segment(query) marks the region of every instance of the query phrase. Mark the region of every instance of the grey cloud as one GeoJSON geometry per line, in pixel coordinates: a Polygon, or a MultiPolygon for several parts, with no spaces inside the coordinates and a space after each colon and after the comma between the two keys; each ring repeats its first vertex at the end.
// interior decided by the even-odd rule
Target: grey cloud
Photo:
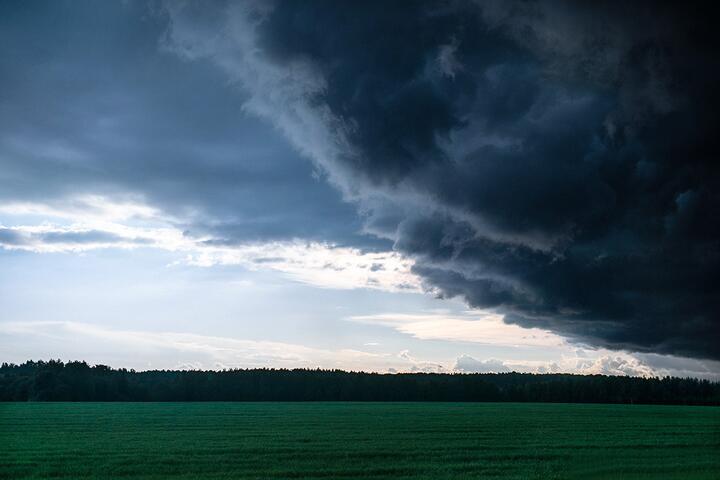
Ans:
{"type": "Polygon", "coordinates": [[[714,120],[720,71],[713,46],[714,22],[683,5],[637,2],[630,5],[559,2],[404,3],[368,2],[354,5],[320,1],[308,3],[280,2],[273,7],[231,4],[195,22],[199,7],[171,5],[168,48],[197,61],[208,60],[246,88],[248,110],[269,119],[359,207],[369,233],[394,241],[395,249],[416,259],[415,271],[444,296],[462,296],[474,307],[493,307],[508,314],[506,320],[528,326],[542,326],[595,346],[718,358],[720,249],[718,243],[720,200],[714,120]]]}
{"type": "Polygon", "coordinates": [[[16,230],[2,227],[0,227],[0,244],[10,246],[18,246],[25,245],[27,241],[26,237],[16,230]]]}
{"type": "Polygon", "coordinates": [[[123,237],[110,232],[98,230],[74,230],[60,229],[41,231],[32,231],[0,227],[0,246],[8,248],[16,248],[42,251],[59,244],[73,248],[81,249],[89,244],[116,245],[130,245],[137,246],[150,245],[154,242],[148,238],[128,237],[123,237]]]}
{"type": "MultiPolygon", "coordinates": [[[[440,296],[460,296],[475,308],[495,307],[512,323],[547,328],[594,346],[718,359],[720,284],[720,179],[715,122],[720,71],[713,47],[716,35],[713,20],[695,7],[668,3],[478,2],[346,3],[320,0],[313,2],[170,3],[160,9],[133,2],[99,5],[93,2],[11,3],[0,4],[0,165],[0,202],[60,202],[80,193],[139,198],[173,217],[187,236],[226,246],[249,241],[304,238],[379,250],[391,248],[416,259],[415,270],[440,296]]],[[[0,241],[17,246],[28,239],[0,229],[0,241]]],[[[73,241],[98,241],[98,234],[83,234],[73,241]]]]}
{"type": "Polygon", "coordinates": [[[720,362],[711,360],[702,360],[654,354],[635,354],[639,361],[646,365],[660,376],[666,376],[704,378],[711,380],[716,381],[720,378],[720,362]]]}
{"type": "Polygon", "coordinates": [[[0,96],[0,202],[65,202],[74,195],[93,194],[119,198],[138,198],[178,220],[178,226],[194,237],[210,236],[229,244],[260,240],[301,238],[374,248],[386,243],[358,234],[363,226],[352,207],[343,203],[339,194],[315,176],[314,168],[301,160],[280,134],[242,109],[248,95],[209,64],[187,62],[160,48],[169,21],[159,8],[139,2],[98,3],[62,1],[42,4],[4,3],[0,6],[0,68],[3,72],[0,96]]]}
{"type": "MultiPolygon", "coordinates": [[[[76,232],[49,232],[34,236],[39,241],[50,244],[55,243],[71,243],[75,244],[98,243],[115,243],[129,240],[115,234],[103,231],[93,230],[88,231],[76,232]]],[[[151,243],[146,239],[132,239],[133,243],[151,243]]]]}
{"type": "Polygon", "coordinates": [[[277,263],[281,262],[288,261],[288,259],[281,257],[263,257],[261,258],[257,258],[253,260],[253,263],[261,264],[272,263],[277,263]]]}

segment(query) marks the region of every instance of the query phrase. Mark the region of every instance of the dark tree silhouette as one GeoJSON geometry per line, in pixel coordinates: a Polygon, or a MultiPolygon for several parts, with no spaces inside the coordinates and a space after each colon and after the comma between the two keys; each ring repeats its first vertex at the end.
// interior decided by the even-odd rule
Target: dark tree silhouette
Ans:
{"type": "Polygon", "coordinates": [[[124,369],[115,369],[102,365],[91,366],[84,362],[63,362],[59,360],[29,361],[19,365],[4,363],[0,367],[0,401],[460,401],[464,402],[493,401],[531,402],[617,403],[720,405],[720,383],[688,378],[646,378],[594,375],[506,373],[496,374],[382,374],[334,370],[284,369],[240,369],[217,371],[184,371],[162,370],[140,372],[124,369]]]}

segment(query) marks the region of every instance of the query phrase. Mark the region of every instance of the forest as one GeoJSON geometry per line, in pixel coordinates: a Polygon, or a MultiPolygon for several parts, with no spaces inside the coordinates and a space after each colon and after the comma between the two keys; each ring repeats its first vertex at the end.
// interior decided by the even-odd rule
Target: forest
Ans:
{"type": "Polygon", "coordinates": [[[134,402],[157,401],[439,401],[462,402],[535,402],[706,405],[720,405],[720,383],[697,379],[672,377],[648,378],[596,375],[506,373],[458,374],[416,373],[386,374],[315,369],[235,369],[218,371],[168,370],[136,371],[74,361],[51,360],[47,361],[30,361],[20,364],[3,363],[0,367],[0,401],[127,401],[134,402]]]}

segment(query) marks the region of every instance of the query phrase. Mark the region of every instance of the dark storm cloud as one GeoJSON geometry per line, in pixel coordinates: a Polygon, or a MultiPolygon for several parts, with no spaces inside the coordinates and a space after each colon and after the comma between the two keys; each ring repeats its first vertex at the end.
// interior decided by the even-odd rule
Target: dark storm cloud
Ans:
{"type": "Polygon", "coordinates": [[[386,2],[284,1],[272,6],[265,2],[221,6],[209,13],[205,6],[169,4],[170,28],[166,46],[185,58],[214,63],[246,89],[248,110],[270,120],[360,208],[369,233],[394,240],[395,249],[416,259],[415,271],[445,296],[462,296],[474,307],[493,307],[507,313],[506,320],[528,326],[542,326],[594,345],[719,359],[720,198],[715,120],[718,77],[713,20],[701,4],[530,2],[386,2]]]}
{"type": "Polygon", "coordinates": [[[357,234],[362,226],[352,206],[343,203],[337,191],[313,176],[313,171],[274,129],[243,112],[244,94],[212,65],[186,62],[158,47],[168,25],[158,9],[141,2],[96,3],[95,2],[2,2],[0,13],[0,202],[60,202],[77,195],[101,195],[121,200],[137,198],[174,217],[189,236],[211,235],[227,244],[257,240],[301,238],[372,247],[380,243],[357,234]]]}

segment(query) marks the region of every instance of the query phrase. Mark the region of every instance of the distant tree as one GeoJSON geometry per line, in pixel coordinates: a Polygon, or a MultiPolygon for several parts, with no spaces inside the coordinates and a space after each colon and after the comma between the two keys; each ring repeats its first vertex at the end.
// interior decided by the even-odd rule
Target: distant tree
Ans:
{"type": "Polygon", "coordinates": [[[504,373],[498,374],[381,374],[333,370],[239,369],[216,371],[182,371],[162,370],[139,372],[100,365],[92,366],[80,361],[64,363],[59,360],[29,361],[19,365],[4,363],[0,366],[0,401],[468,401],[556,402],[720,405],[720,383],[688,378],[644,378],[592,375],[504,373]]]}

